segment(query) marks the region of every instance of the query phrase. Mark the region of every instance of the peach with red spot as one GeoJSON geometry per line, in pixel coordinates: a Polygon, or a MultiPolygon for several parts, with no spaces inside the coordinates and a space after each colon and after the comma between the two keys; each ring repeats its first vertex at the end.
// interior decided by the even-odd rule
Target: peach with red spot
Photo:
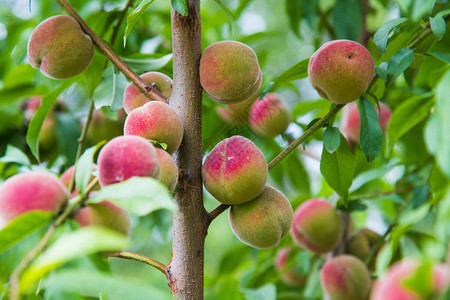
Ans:
{"type": "Polygon", "coordinates": [[[288,199],[279,191],[272,187],[266,186],[260,195],[256,198],[245,203],[231,206],[229,213],[229,221],[233,232],[238,239],[250,246],[257,248],[272,248],[276,246],[284,236],[288,233],[292,223],[293,213],[292,207],[288,199]]]}
{"type": "Polygon", "coordinates": [[[99,154],[97,163],[99,171],[99,182],[101,186],[122,182],[134,176],[145,177],[152,177],[158,180],[161,175],[160,166],[155,148],[149,141],[141,137],[131,136],[120,136],[113,139],[106,144],[102,149],[99,154]]]}
{"type": "Polygon", "coordinates": [[[182,122],[179,116],[175,110],[167,104],[159,101],[153,101],[145,104],[141,107],[134,109],[127,117],[125,121],[124,130],[125,135],[133,135],[140,136],[146,139],[154,140],[158,142],[167,144],[167,151],[171,154],[177,150],[181,143],[184,131],[182,122]]]}
{"type": "Polygon", "coordinates": [[[212,100],[219,103],[230,104],[241,102],[251,98],[258,90],[262,81],[261,71],[257,59],[255,52],[249,47],[241,42],[233,41],[222,41],[210,45],[204,51],[200,61],[200,81],[204,91],[212,100]]]}
{"type": "Polygon", "coordinates": [[[0,185],[0,229],[7,225],[11,221],[17,217],[29,211],[36,210],[48,211],[58,213],[68,200],[68,192],[61,182],[59,181],[57,177],[49,173],[39,172],[30,172],[13,175],[0,185]]]}
{"type": "MultiPolygon", "coordinates": [[[[144,81],[150,85],[154,85],[158,91],[163,96],[168,99],[172,96],[172,90],[173,82],[171,78],[164,74],[159,72],[146,72],[140,76],[144,81]]],[[[156,99],[149,98],[145,95],[132,83],[130,83],[125,90],[124,95],[123,101],[124,111],[128,114],[134,109],[142,106],[146,103],[156,99]]]]}
{"type": "Polygon", "coordinates": [[[292,238],[301,246],[313,252],[322,253],[332,251],[338,244],[343,231],[343,227],[341,217],[330,203],[321,199],[310,199],[300,205],[295,212],[293,225],[291,229],[292,238]]]}
{"type": "Polygon", "coordinates": [[[207,156],[204,161],[202,171],[204,186],[212,196],[222,203],[231,205],[244,203],[253,199],[261,194],[266,184],[268,173],[268,167],[264,156],[260,149],[252,142],[246,138],[241,136],[233,136],[218,143],[207,156]]]}
{"type": "Polygon", "coordinates": [[[362,261],[355,257],[350,255],[341,255],[334,257],[325,263],[320,272],[320,279],[322,287],[329,295],[332,300],[361,300],[366,299],[367,296],[371,287],[371,280],[369,271],[362,261]]]}
{"type": "Polygon", "coordinates": [[[290,114],[277,94],[267,94],[263,99],[255,101],[252,106],[250,111],[249,122],[252,129],[261,136],[274,137],[285,132],[290,122],[290,114]]]}

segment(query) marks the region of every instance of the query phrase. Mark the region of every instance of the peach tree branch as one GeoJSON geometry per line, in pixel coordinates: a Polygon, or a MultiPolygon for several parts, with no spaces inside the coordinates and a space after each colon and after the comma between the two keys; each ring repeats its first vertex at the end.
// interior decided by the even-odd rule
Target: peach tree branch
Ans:
{"type": "Polygon", "coordinates": [[[124,251],[119,251],[119,252],[112,254],[111,257],[113,257],[131,260],[141,262],[153,267],[161,272],[162,272],[167,278],[168,274],[166,270],[167,266],[157,261],[146,256],[130,252],[124,251]]]}

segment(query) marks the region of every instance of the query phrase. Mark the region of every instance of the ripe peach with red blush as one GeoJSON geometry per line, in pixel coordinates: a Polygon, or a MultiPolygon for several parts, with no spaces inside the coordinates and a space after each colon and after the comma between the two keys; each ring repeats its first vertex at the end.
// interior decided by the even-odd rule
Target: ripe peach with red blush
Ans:
{"type": "Polygon", "coordinates": [[[167,144],[167,151],[171,154],[177,150],[181,143],[184,131],[182,122],[177,112],[171,106],[159,101],[152,101],[145,104],[141,107],[137,108],[130,112],[125,121],[124,130],[125,135],[133,135],[140,136],[146,139],[154,140],[158,142],[167,144]]]}
{"type": "Polygon", "coordinates": [[[252,104],[250,112],[249,121],[252,130],[260,135],[270,137],[274,137],[285,132],[290,122],[290,114],[277,94],[267,94],[263,99],[257,100],[252,104]]]}
{"type": "Polygon", "coordinates": [[[295,212],[293,224],[291,230],[292,239],[301,246],[310,251],[318,253],[323,253],[331,251],[336,248],[340,240],[343,231],[343,227],[341,218],[334,207],[327,201],[320,199],[310,199],[300,205],[295,212]]]}
{"type": "Polygon", "coordinates": [[[203,164],[202,171],[203,182],[205,187],[212,196],[222,203],[231,205],[244,203],[258,197],[262,192],[266,184],[268,173],[268,168],[267,163],[263,154],[255,144],[246,138],[241,136],[233,136],[218,143],[206,157],[203,164]]]}
{"type": "Polygon", "coordinates": [[[2,183],[0,187],[0,228],[2,228],[15,218],[27,212],[34,210],[51,211],[49,212],[58,213],[68,200],[68,192],[58,178],[50,173],[38,172],[29,172],[14,175],[2,183]]]}
{"type": "Polygon", "coordinates": [[[130,135],[117,137],[108,142],[100,151],[97,162],[99,171],[99,182],[101,186],[122,182],[134,176],[145,177],[152,177],[158,180],[161,175],[160,166],[155,148],[151,143],[142,137],[130,135]]]}
{"type": "Polygon", "coordinates": [[[358,99],[367,89],[375,73],[373,59],[368,50],[363,46],[356,42],[348,40],[333,40],[322,45],[312,56],[308,65],[308,74],[311,84],[317,91],[321,97],[337,104],[345,104],[358,99]]]}

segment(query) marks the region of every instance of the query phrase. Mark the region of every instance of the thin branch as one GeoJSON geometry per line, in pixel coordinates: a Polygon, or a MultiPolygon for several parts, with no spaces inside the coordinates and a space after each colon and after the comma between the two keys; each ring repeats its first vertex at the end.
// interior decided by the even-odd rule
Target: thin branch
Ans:
{"type": "Polygon", "coordinates": [[[112,254],[111,257],[121,258],[141,262],[153,267],[160,271],[167,277],[168,275],[166,270],[167,266],[155,260],[145,256],[138,254],[130,252],[124,251],[119,251],[119,252],[112,254]]]}
{"type": "Polygon", "coordinates": [[[140,89],[143,94],[150,98],[167,103],[168,101],[165,97],[161,97],[161,94],[156,93],[153,87],[145,82],[142,78],[137,75],[127,64],[123,62],[115,52],[95,33],[74,9],[66,0],[56,0],[57,3],[71,16],[77,20],[84,32],[90,36],[93,42],[98,49],[121,71],[134,85],[140,89]]]}
{"type": "Polygon", "coordinates": [[[212,221],[216,218],[222,213],[228,209],[231,205],[223,204],[221,204],[213,210],[207,214],[207,222],[206,226],[209,226],[212,221]]]}
{"type": "Polygon", "coordinates": [[[126,15],[126,13],[129,7],[133,4],[133,0],[128,0],[121,12],[119,16],[119,18],[117,22],[114,26],[113,28],[113,32],[110,39],[110,44],[113,45],[114,45],[118,32],[123,21],[126,15]]]}
{"type": "Polygon", "coordinates": [[[32,262],[47,246],[49,242],[51,237],[58,226],[62,224],[75,209],[87,198],[89,194],[98,182],[98,177],[89,184],[84,193],[76,198],[71,204],[67,206],[58,218],[52,223],[47,231],[36,247],[31,250],[22,260],[19,264],[13,271],[10,277],[10,300],[20,300],[20,291],[19,280],[20,276],[23,272],[32,262]]]}

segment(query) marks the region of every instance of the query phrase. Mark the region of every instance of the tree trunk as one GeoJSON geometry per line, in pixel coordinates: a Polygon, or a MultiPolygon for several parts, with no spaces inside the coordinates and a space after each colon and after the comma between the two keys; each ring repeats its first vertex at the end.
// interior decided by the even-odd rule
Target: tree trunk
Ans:
{"type": "Polygon", "coordinates": [[[199,78],[199,63],[201,51],[200,0],[190,0],[188,16],[182,16],[172,8],[173,70],[173,79],[174,83],[172,96],[169,104],[177,110],[184,124],[184,137],[177,154],[177,161],[180,171],[180,175],[175,199],[179,208],[178,212],[173,215],[173,255],[172,260],[167,269],[169,276],[169,285],[175,297],[183,299],[203,299],[203,288],[204,244],[206,233],[206,213],[203,204],[201,169],[202,159],[202,137],[201,133],[202,113],[202,93],[199,78]]]}

